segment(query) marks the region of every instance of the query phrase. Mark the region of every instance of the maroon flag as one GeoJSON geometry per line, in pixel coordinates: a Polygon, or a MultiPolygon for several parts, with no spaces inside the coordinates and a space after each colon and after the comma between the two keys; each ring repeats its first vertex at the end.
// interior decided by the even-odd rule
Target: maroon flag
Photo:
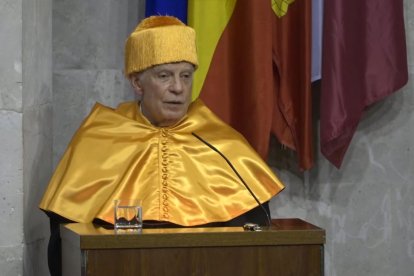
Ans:
{"type": "Polygon", "coordinates": [[[406,47],[403,11],[403,0],[336,0],[324,2],[324,20],[321,99],[320,104],[320,123],[321,151],[324,156],[338,168],[341,166],[344,156],[358,125],[365,108],[389,95],[399,89],[407,83],[408,77],[406,47]]]}

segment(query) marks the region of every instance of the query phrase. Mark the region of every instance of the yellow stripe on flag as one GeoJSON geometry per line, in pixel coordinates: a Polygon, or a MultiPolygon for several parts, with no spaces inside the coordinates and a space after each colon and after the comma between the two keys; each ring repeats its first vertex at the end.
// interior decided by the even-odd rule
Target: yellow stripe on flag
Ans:
{"type": "Polygon", "coordinates": [[[282,17],[283,16],[287,13],[288,7],[290,4],[294,2],[294,0],[271,0],[273,10],[278,17],[282,17]]]}
{"type": "Polygon", "coordinates": [[[194,28],[196,32],[196,42],[199,62],[199,66],[194,76],[192,96],[193,100],[198,97],[202,88],[205,79],[216,47],[219,40],[232,15],[237,0],[188,0],[188,24],[194,28]]]}

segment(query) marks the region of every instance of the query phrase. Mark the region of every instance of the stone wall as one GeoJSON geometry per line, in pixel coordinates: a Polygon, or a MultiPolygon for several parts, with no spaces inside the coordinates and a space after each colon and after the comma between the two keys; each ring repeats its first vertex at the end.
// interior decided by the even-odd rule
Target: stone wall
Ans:
{"type": "Polygon", "coordinates": [[[139,9],[137,5],[142,5],[143,1],[132,1],[100,0],[78,1],[55,1],[53,7],[53,82],[54,86],[53,101],[53,127],[54,165],[56,165],[75,131],[96,102],[114,107],[120,102],[133,98],[133,93],[123,74],[124,41],[137,24],[139,16],[143,17],[142,13],[138,14],[139,9]]]}

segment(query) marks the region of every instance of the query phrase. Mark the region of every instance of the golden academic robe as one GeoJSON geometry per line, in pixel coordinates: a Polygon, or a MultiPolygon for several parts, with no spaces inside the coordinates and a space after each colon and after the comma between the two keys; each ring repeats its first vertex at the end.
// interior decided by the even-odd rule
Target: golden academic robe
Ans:
{"type": "Polygon", "coordinates": [[[240,134],[216,117],[199,99],[190,105],[187,115],[175,125],[168,127],[155,127],[142,115],[136,102],[122,103],[115,110],[96,103],[90,114],[84,121],[72,139],[53,176],[39,206],[43,210],[53,212],[66,218],[78,222],[90,222],[97,218],[113,224],[114,199],[123,198],[138,198],[143,200],[143,219],[169,222],[184,226],[191,226],[230,220],[256,207],[257,203],[224,159],[216,152],[192,135],[193,132],[214,146],[227,157],[261,203],[266,202],[285,187],[240,134]]]}

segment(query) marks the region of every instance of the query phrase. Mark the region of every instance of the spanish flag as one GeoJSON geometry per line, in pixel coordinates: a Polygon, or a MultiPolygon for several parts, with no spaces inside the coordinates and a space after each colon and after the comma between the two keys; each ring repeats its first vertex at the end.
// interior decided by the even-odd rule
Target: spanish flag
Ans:
{"type": "Polygon", "coordinates": [[[263,158],[267,159],[270,137],[272,133],[278,138],[279,142],[297,152],[300,168],[309,169],[313,164],[312,134],[311,81],[310,73],[311,65],[311,1],[305,0],[229,0],[212,0],[206,1],[188,0],[188,24],[196,29],[197,43],[200,66],[195,75],[193,97],[199,96],[218,116],[242,133],[263,158]]]}

